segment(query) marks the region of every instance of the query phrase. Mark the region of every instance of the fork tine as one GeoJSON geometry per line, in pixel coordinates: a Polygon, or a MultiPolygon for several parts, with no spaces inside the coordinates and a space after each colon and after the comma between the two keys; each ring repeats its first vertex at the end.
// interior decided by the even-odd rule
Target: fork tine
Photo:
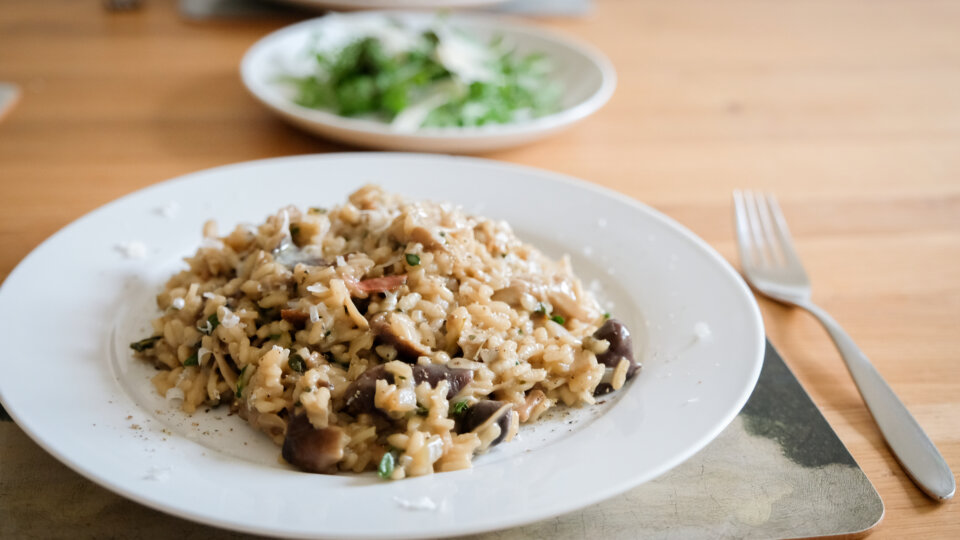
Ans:
{"type": "Polygon", "coordinates": [[[755,251],[749,230],[749,226],[743,193],[739,190],[734,190],[733,194],[734,202],[737,243],[742,266],[745,267],[755,264],[755,251]]]}
{"type": "Polygon", "coordinates": [[[778,238],[781,251],[786,262],[794,264],[798,266],[802,266],[799,256],[796,250],[784,216],[782,211],[775,196],[768,193],[765,197],[765,201],[773,220],[773,224],[778,238]]]}
{"type": "Polygon", "coordinates": [[[752,242],[754,246],[755,258],[754,262],[759,265],[772,265],[772,260],[770,253],[770,249],[763,233],[763,227],[760,220],[758,208],[759,204],[756,194],[750,190],[745,190],[744,196],[749,234],[752,238],[752,242]]]}
{"type": "Polygon", "coordinates": [[[777,226],[774,219],[771,215],[772,213],[769,207],[769,198],[773,196],[761,192],[754,195],[757,202],[758,213],[761,226],[761,231],[767,243],[771,263],[775,266],[786,266],[787,260],[782,243],[782,239],[777,232],[777,226]]]}

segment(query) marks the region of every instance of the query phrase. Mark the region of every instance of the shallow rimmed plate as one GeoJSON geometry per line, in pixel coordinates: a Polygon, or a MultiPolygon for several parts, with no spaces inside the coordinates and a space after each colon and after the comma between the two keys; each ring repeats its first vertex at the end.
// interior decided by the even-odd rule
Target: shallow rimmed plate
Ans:
{"type": "Polygon", "coordinates": [[[732,268],[704,242],[667,217],[620,194],[553,173],[478,159],[404,154],[341,154],[282,158],[238,164],[195,173],[133,193],[84,216],[48,239],[19,264],[0,289],[0,316],[5,352],[0,358],[0,399],[8,412],[37,443],[71,468],[113,491],[176,516],[244,532],[292,537],[357,538],[420,538],[473,533],[524,524],[576,509],[615,495],[665,472],[705,446],[734,418],[753,389],[763,359],[763,327],[753,295],[732,268]],[[373,475],[330,476],[301,473],[277,462],[278,448],[237,418],[217,409],[188,418],[152,393],[148,379],[155,371],[130,355],[127,343],[149,333],[148,320],[156,314],[153,297],[167,278],[197,246],[203,221],[216,216],[223,232],[241,222],[258,222],[282,205],[323,206],[338,203],[352,190],[370,181],[413,198],[454,201],[473,211],[511,222],[518,235],[555,256],[569,252],[576,272],[586,281],[600,284],[606,306],[633,329],[637,352],[644,366],[637,378],[598,407],[578,409],[522,431],[519,439],[476,458],[474,469],[382,483],[373,475]],[[135,239],[148,246],[145,260],[125,259],[115,246],[135,239]]]}
{"type": "Polygon", "coordinates": [[[241,79],[253,96],[288,122],[312,133],[358,146],[398,150],[463,153],[483,152],[532,142],[565,129],[594,113],[610,99],[616,85],[616,76],[612,64],[597,49],[560,34],[515,22],[509,19],[479,14],[446,16],[450,26],[461,29],[482,40],[488,40],[498,35],[515,44],[519,53],[543,52],[554,65],[553,77],[565,87],[560,111],[532,120],[502,125],[456,128],[421,128],[411,131],[400,131],[383,121],[343,117],[330,112],[303,107],[294,103],[290,86],[278,82],[279,77],[297,69],[308,56],[311,41],[330,21],[388,17],[401,19],[416,27],[425,27],[438,16],[429,13],[359,12],[318,18],[283,28],[261,39],[248,50],[241,63],[241,79]]]}

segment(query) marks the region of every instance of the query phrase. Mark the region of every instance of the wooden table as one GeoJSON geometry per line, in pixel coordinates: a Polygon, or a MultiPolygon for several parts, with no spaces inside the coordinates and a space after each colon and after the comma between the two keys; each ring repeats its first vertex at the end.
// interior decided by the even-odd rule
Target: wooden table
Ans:
{"type": "MultiPolygon", "coordinates": [[[[649,204],[685,224],[731,260],[735,260],[730,192],[739,186],[770,190],[779,194],[815,286],[815,298],[849,330],[937,444],[954,471],[960,471],[960,55],[960,3],[947,1],[676,1],[602,0],[589,18],[540,22],[591,41],[611,56],[621,78],[615,97],[601,112],[570,132],[532,146],[490,154],[490,158],[555,170],[614,188],[649,204]]],[[[250,98],[240,84],[236,68],[246,47],[293,18],[196,22],[179,19],[173,1],[149,1],[137,12],[107,13],[96,2],[7,0],[0,7],[0,78],[22,85],[22,102],[0,124],[0,279],[47,236],[83,214],[126,193],[181,174],[232,162],[295,154],[350,150],[306,135],[280,122],[250,98]]],[[[761,300],[768,333],[885,500],[887,511],[874,537],[960,537],[960,501],[937,504],[926,499],[905,476],[885,446],[830,340],[810,316],[761,300]]],[[[47,510],[7,498],[0,503],[21,517],[18,531],[39,536],[67,534],[45,523],[47,510]]],[[[50,460],[50,470],[34,472],[51,504],[68,508],[91,487],[64,494],[54,486],[72,473],[50,460]]],[[[68,534],[82,538],[102,530],[79,510],[68,534]]],[[[1,468],[0,487],[14,476],[1,468]]],[[[110,508],[96,510],[108,519],[110,508]]]]}

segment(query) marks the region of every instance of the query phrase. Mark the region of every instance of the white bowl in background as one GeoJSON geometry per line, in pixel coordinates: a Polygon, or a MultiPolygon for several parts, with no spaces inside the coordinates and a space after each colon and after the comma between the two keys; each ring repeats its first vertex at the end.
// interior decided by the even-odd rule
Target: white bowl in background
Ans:
{"type": "Polygon", "coordinates": [[[357,146],[395,150],[453,153],[478,153],[529,143],[565,129],[594,113],[610,99],[616,85],[616,73],[610,61],[593,47],[557,33],[533,27],[500,17],[474,14],[445,16],[450,25],[486,41],[498,35],[515,45],[519,54],[538,52],[545,54],[553,64],[552,78],[563,86],[560,111],[527,121],[506,124],[471,127],[422,128],[402,132],[384,121],[344,117],[331,112],[301,106],[293,102],[293,88],[277,80],[308,59],[312,40],[344,19],[382,18],[387,16],[401,20],[416,27],[426,27],[437,19],[435,14],[406,12],[356,12],[312,19],[279,30],[264,37],[249,49],[242,60],[240,69],[243,82],[253,96],[288,122],[311,133],[357,146]]]}

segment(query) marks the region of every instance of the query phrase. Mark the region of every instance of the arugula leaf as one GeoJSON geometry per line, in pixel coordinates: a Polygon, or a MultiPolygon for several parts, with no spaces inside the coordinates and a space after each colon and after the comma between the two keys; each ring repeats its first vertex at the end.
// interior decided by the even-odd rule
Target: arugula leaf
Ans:
{"type": "Polygon", "coordinates": [[[306,77],[282,76],[279,81],[293,87],[296,103],[304,107],[329,110],[343,116],[361,116],[390,121],[414,104],[429,102],[439,95],[446,101],[428,111],[420,127],[462,127],[509,123],[542,116],[559,110],[562,88],[550,78],[552,67],[547,57],[540,53],[521,55],[509,47],[501,37],[494,37],[486,46],[455,30],[457,40],[473,41],[489,58],[480,64],[490,75],[482,80],[466,80],[446,67],[441,48],[452,33],[441,35],[431,29],[415,35],[416,30],[400,26],[400,30],[410,33],[412,45],[401,51],[388,51],[376,37],[363,37],[332,51],[314,51],[315,73],[306,77]]]}

